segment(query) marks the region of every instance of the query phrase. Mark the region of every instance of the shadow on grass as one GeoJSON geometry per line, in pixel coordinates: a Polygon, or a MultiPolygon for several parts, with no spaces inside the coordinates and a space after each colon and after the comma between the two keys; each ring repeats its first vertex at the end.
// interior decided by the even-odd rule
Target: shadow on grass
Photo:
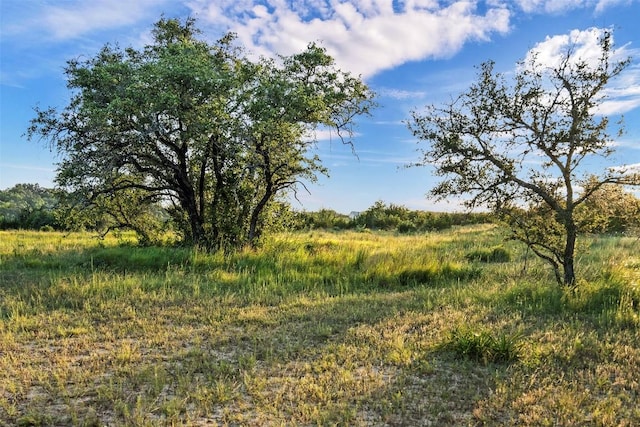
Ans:
{"type": "MultiPolygon", "coordinates": [[[[197,347],[175,355],[170,364],[181,367],[179,375],[204,375],[209,378],[202,386],[213,396],[222,382],[228,390],[234,390],[227,398],[209,401],[211,411],[218,414],[225,411],[237,414],[236,423],[248,422],[241,413],[273,414],[263,422],[288,422],[304,424],[345,425],[363,423],[412,425],[427,423],[437,424],[465,423],[471,421],[475,402],[490,395],[496,376],[505,374],[507,366],[443,357],[440,351],[423,347],[421,330],[430,327],[419,313],[424,303],[410,291],[315,300],[303,300],[259,313],[242,312],[228,324],[230,333],[205,341],[197,347]]],[[[188,401],[189,396],[179,396],[188,401]]]]}
{"type": "MultiPolygon", "coordinates": [[[[336,297],[307,298],[301,295],[274,306],[250,305],[234,300],[219,301],[211,295],[191,296],[182,305],[171,308],[155,301],[140,302],[132,292],[123,292],[111,306],[108,299],[93,301],[97,310],[100,306],[106,322],[101,326],[112,338],[104,343],[112,357],[91,359],[91,363],[107,363],[96,370],[110,373],[78,384],[64,382],[48,391],[47,399],[31,400],[26,394],[21,404],[26,410],[4,421],[8,423],[26,422],[28,414],[34,411],[52,418],[50,424],[66,424],[75,418],[79,426],[91,419],[97,424],[125,425],[196,424],[204,420],[238,425],[249,424],[351,425],[364,424],[418,425],[426,422],[437,425],[466,424],[470,421],[476,401],[488,397],[494,387],[496,372],[504,372],[504,367],[450,359],[431,349],[424,341],[424,332],[433,328],[426,313],[422,293],[409,289],[402,292],[375,292],[336,297]],[[121,302],[135,307],[136,311],[123,321],[115,311],[121,302]],[[219,313],[208,318],[197,315],[208,312],[219,313]]],[[[27,352],[41,345],[51,350],[58,343],[29,341],[27,352]]],[[[70,348],[64,355],[70,361],[76,356],[70,348]]],[[[83,370],[82,365],[69,364],[69,370],[83,370]]],[[[88,316],[80,307],[75,317],[88,316]]],[[[44,298],[56,299],[47,293],[44,298]]]]}
{"type": "MultiPolygon", "coordinates": [[[[465,263],[433,262],[422,268],[403,268],[398,271],[390,271],[379,268],[354,268],[348,261],[342,265],[333,257],[296,261],[295,257],[279,258],[279,253],[264,253],[244,251],[228,255],[221,253],[205,253],[187,248],[163,247],[141,247],[122,245],[113,247],[95,247],[82,250],[69,250],[49,253],[33,250],[18,254],[5,256],[0,267],[0,278],[5,285],[2,291],[22,301],[29,311],[65,309],[75,310],[84,306],[87,301],[118,298],[126,296],[143,299],[147,293],[153,297],[163,296],[176,301],[199,296],[223,298],[230,296],[248,303],[277,304],[300,295],[319,296],[336,296],[377,292],[392,292],[421,287],[446,286],[477,279],[482,271],[465,263]]],[[[0,315],[6,318],[13,309],[0,305],[0,315]]]]}
{"type": "Polygon", "coordinates": [[[579,317],[586,321],[591,323],[595,322],[601,325],[616,325],[622,327],[632,326],[640,315],[640,291],[636,288],[623,281],[614,281],[604,282],[598,281],[590,282],[582,281],[576,288],[570,289],[561,287],[554,283],[546,283],[524,282],[511,287],[500,295],[496,303],[506,311],[515,311],[527,316],[548,317],[560,319],[579,317]]]}
{"type": "Polygon", "coordinates": [[[564,292],[557,284],[547,284],[539,282],[527,282],[525,281],[511,287],[501,294],[497,302],[506,309],[520,312],[526,315],[557,315],[563,313],[565,306],[563,299],[564,292]]]}

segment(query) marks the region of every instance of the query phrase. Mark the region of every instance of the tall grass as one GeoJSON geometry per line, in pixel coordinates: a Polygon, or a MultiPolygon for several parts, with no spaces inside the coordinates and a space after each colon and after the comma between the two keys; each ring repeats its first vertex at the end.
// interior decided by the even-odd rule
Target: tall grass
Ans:
{"type": "Polygon", "coordinates": [[[638,373],[640,369],[640,264],[638,239],[616,236],[585,239],[578,265],[579,286],[570,292],[559,288],[547,267],[504,238],[503,230],[492,226],[474,226],[421,235],[345,232],[284,233],[268,240],[262,248],[229,254],[200,252],[189,248],[137,247],[127,235],[100,241],[85,234],[0,232],[0,425],[374,425],[558,424],[631,425],[640,423],[638,373]]]}

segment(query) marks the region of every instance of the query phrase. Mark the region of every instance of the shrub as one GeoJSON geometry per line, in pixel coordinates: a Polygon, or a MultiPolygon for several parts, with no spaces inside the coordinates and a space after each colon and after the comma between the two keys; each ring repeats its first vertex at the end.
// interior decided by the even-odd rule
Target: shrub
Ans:
{"type": "Polygon", "coordinates": [[[415,224],[410,221],[406,220],[404,220],[399,223],[397,227],[397,231],[402,234],[407,233],[412,233],[417,231],[417,228],[415,224]]]}
{"type": "Polygon", "coordinates": [[[511,258],[509,253],[504,247],[498,246],[493,248],[489,249],[484,248],[475,250],[467,254],[465,258],[470,261],[477,261],[489,263],[490,262],[509,262],[511,258]]]}
{"type": "Polygon", "coordinates": [[[419,268],[410,268],[400,271],[397,276],[398,283],[403,286],[411,286],[421,284],[429,284],[438,281],[446,283],[453,281],[462,281],[471,280],[480,276],[481,272],[479,269],[455,263],[443,262],[445,263],[435,263],[419,268]]]}

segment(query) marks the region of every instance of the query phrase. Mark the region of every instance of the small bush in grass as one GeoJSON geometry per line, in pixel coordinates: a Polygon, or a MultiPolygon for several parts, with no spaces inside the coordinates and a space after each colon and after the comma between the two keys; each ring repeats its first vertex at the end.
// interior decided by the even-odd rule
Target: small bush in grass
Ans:
{"type": "Polygon", "coordinates": [[[467,266],[454,263],[444,262],[446,263],[434,263],[421,268],[405,269],[398,273],[397,278],[399,284],[403,286],[410,286],[420,284],[429,284],[437,281],[444,282],[450,282],[471,280],[480,276],[481,270],[467,266]]]}
{"type": "Polygon", "coordinates": [[[413,233],[417,231],[417,227],[416,226],[413,222],[406,220],[400,222],[397,226],[397,231],[402,234],[411,233],[413,233]]]}
{"type": "Polygon", "coordinates": [[[477,261],[489,263],[490,262],[509,262],[511,258],[509,253],[504,247],[498,246],[490,249],[486,248],[478,249],[471,252],[466,255],[465,258],[470,261],[477,261]]]}
{"type": "Polygon", "coordinates": [[[457,327],[451,332],[449,337],[441,346],[441,350],[452,352],[459,358],[480,361],[484,363],[506,363],[514,361],[519,358],[522,345],[521,336],[518,334],[506,334],[502,333],[496,336],[485,330],[475,330],[469,327],[457,327]]]}
{"type": "Polygon", "coordinates": [[[397,277],[399,284],[404,286],[413,285],[420,283],[422,284],[429,283],[433,281],[437,278],[438,272],[437,270],[429,268],[424,268],[422,269],[406,269],[400,272],[397,277]]]}

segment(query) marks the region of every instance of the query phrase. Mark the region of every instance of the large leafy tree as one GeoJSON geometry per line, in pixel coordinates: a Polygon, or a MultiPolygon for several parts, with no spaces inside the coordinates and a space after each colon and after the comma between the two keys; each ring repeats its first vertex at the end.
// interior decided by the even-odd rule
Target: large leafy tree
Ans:
{"type": "Polygon", "coordinates": [[[333,128],[345,143],[349,143],[355,116],[368,113],[374,105],[373,94],[360,79],[338,69],[324,49],[314,44],[299,54],[275,59],[250,60],[230,33],[213,44],[200,40],[194,20],[161,19],[155,26],[153,43],[141,50],[117,48],[107,45],[91,59],[70,61],[65,71],[72,94],[70,104],[60,111],[54,109],[38,110],[27,133],[30,138],[43,137],[64,155],[57,174],[57,184],[90,202],[128,196],[135,190],[137,204],[162,204],[173,215],[175,222],[187,241],[209,248],[232,247],[255,242],[260,236],[272,206],[281,203],[281,196],[326,172],[317,156],[313,155],[313,132],[318,126],[333,128]]]}
{"type": "Polygon", "coordinates": [[[54,190],[41,187],[37,184],[18,184],[6,190],[0,190],[0,228],[14,228],[37,229],[43,226],[59,226],[53,213],[58,203],[58,196],[54,190]]]}
{"type": "Polygon", "coordinates": [[[577,209],[589,201],[608,185],[640,185],[640,177],[623,168],[606,168],[594,176],[586,166],[595,158],[609,158],[613,153],[610,134],[612,126],[607,117],[596,113],[605,99],[607,85],[629,65],[629,60],[616,61],[610,32],[602,32],[598,59],[580,57],[573,47],[566,49],[557,65],[550,67],[544,66],[534,54],[521,62],[510,83],[504,75],[494,72],[494,64],[488,61],[480,67],[477,82],[453,101],[441,107],[431,105],[424,111],[415,111],[408,127],[418,139],[428,143],[419,165],[434,165],[436,174],[445,177],[431,192],[433,196],[442,198],[452,195],[468,195],[468,206],[487,206],[507,221],[512,227],[514,238],[525,243],[539,256],[550,263],[559,282],[572,287],[576,281],[574,262],[579,225],[576,221],[577,209]]]}

